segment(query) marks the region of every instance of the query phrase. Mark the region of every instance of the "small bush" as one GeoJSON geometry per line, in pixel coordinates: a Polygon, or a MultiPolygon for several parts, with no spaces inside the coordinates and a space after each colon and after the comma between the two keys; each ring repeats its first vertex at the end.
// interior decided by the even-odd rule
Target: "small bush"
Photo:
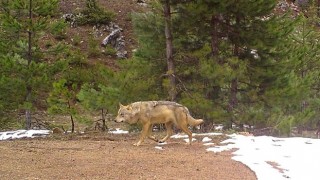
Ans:
{"type": "Polygon", "coordinates": [[[50,25],[50,31],[52,35],[53,35],[55,39],[60,40],[66,39],[67,35],[66,34],[66,29],[67,25],[63,20],[59,20],[54,22],[50,25]]]}
{"type": "Polygon", "coordinates": [[[77,46],[79,46],[81,43],[81,36],[80,38],[79,34],[75,35],[71,40],[72,42],[72,45],[77,46]]]}
{"type": "Polygon", "coordinates": [[[102,53],[108,56],[116,56],[117,52],[111,45],[107,45],[105,48],[105,51],[102,53]]]}
{"type": "Polygon", "coordinates": [[[3,116],[1,117],[0,118],[0,131],[15,129],[19,129],[23,127],[25,125],[21,122],[17,121],[14,117],[9,117],[3,116]]]}
{"type": "Polygon", "coordinates": [[[111,12],[103,10],[102,8],[98,6],[95,0],[87,0],[86,5],[86,9],[85,9],[81,12],[81,16],[80,16],[76,19],[76,23],[79,25],[91,25],[104,24],[108,24],[111,22],[115,15],[111,12]]]}
{"type": "Polygon", "coordinates": [[[95,58],[100,56],[101,54],[101,52],[99,48],[100,46],[99,47],[99,42],[98,42],[91,36],[90,35],[88,42],[88,56],[92,58],[95,58]]]}

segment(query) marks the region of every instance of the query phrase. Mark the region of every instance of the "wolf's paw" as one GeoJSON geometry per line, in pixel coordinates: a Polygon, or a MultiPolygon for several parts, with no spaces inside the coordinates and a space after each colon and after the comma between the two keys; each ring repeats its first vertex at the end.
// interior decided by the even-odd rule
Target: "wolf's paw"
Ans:
{"type": "Polygon", "coordinates": [[[141,143],[137,142],[137,143],[132,144],[135,146],[140,146],[141,143]]]}
{"type": "Polygon", "coordinates": [[[158,143],[162,143],[160,144],[167,142],[163,140],[159,140],[158,143]]]}

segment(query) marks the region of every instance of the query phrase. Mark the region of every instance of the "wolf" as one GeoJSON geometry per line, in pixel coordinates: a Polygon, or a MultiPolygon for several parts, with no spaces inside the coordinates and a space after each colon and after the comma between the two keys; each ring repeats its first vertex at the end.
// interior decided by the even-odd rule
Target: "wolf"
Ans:
{"type": "Polygon", "coordinates": [[[191,144],[192,140],[192,132],[189,130],[188,125],[193,126],[197,126],[203,123],[203,119],[194,119],[190,114],[188,108],[178,103],[170,101],[142,101],[138,102],[135,102],[125,106],[120,103],[117,117],[115,119],[116,122],[126,122],[130,124],[140,123],[142,125],[142,129],[139,141],[133,145],[137,146],[141,145],[146,137],[160,143],[165,142],[173,133],[173,124],[179,128],[187,134],[189,138],[189,142],[186,144],[191,144]],[[152,126],[154,124],[159,124],[164,123],[167,130],[166,136],[162,139],[160,141],[153,136],[151,136],[152,126]]]}

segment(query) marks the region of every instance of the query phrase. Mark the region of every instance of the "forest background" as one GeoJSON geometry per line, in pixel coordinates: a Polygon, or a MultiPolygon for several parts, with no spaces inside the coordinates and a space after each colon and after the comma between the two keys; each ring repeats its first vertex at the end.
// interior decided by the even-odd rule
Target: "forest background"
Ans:
{"type": "Polygon", "coordinates": [[[27,129],[40,128],[53,129],[57,127],[74,132],[79,123],[88,127],[99,125],[102,131],[107,129],[106,120],[113,118],[117,111],[119,103],[127,104],[135,101],[154,100],[169,100],[178,102],[188,107],[193,116],[205,119],[204,130],[209,130],[214,124],[223,124],[225,129],[231,129],[233,124],[240,128],[249,127],[260,129],[268,127],[274,135],[290,135],[293,129],[300,131],[319,127],[320,83],[319,79],[320,67],[319,55],[320,23],[319,1],[311,0],[289,1],[267,0],[165,0],[131,1],[126,4],[120,4],[116,1],[84,0],[80,1],[54,0],[0,0],[0,130],[23,128],[27,129]],[[126,58],[117,58],[116,43],[100,45],[104,37],[98,36],[96,30],[122,20],[127,25],[121,32],[126,35],[128,53],[126,58]],[[57,116],[67,116],[69,121],[68,125],[47,120],[57,116]],[[125,15],[112,7],[117,4],[124,7],[125,15]],[[99,120],[92,119],[96,115],[100,116],[99,120]]]}

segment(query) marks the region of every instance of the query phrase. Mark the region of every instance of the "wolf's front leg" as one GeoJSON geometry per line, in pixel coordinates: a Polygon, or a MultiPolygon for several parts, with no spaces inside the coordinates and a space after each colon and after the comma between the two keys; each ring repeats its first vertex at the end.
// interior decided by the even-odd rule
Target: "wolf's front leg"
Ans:
{"type": "Polygon", "coordinates": [[[147,135],[148,135],[149,129],[151,126],[150,124],[144,124],[143,127],[140,137],[139,141],[138,142],[133,144],[135,146],[140,146],[141,144],[144,140],[147,135]]]}

